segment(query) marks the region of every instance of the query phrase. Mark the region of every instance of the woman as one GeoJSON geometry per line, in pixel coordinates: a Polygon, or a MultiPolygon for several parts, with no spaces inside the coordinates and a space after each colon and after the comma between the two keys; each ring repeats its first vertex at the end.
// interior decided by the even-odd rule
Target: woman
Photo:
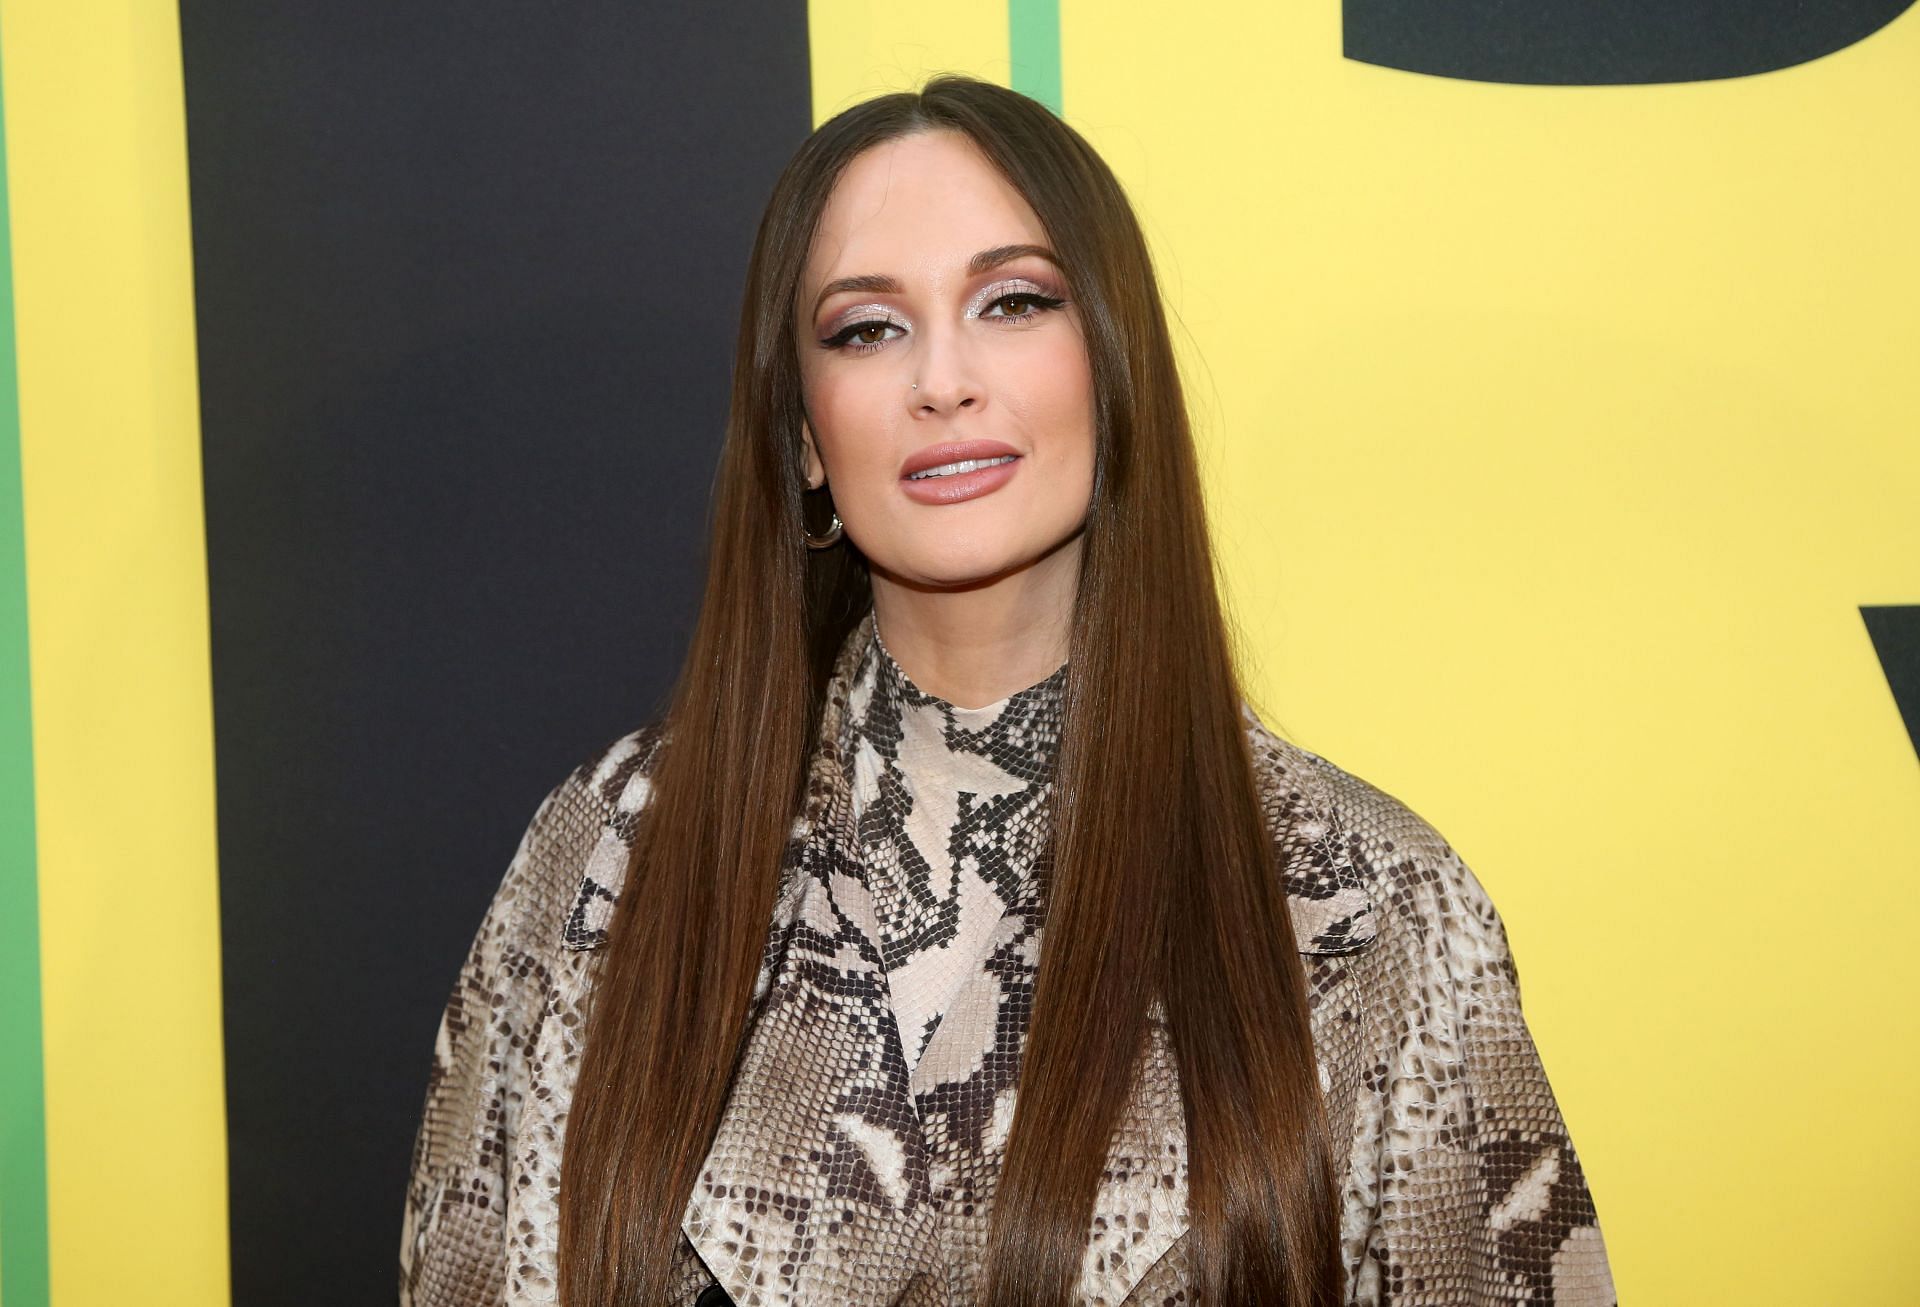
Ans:
{"type": "Polygon", "coordinates": [[[1612,1303],[1593,1205],[1524,1023],[1500,919],[1468,869],[1433,827],[1385,793],[1266,730],[1240,697],[1217,593],[1189,427],[1150,260],[1120,185],[1086,142],[1037,102],[985,82],[944,77],[846,110],[807,139],[776,185],[752,255],[700,622],[665,721],[617,739],[560,782],[536,813],[476,940],[443,1022],[407,1200],[401,1300],[422,1307],[492,1303],[635,1304],[1612,1303]]]}

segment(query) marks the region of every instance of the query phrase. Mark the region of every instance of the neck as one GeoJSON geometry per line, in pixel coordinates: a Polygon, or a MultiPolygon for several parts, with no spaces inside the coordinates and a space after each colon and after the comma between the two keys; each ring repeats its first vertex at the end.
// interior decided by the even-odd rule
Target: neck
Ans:
{"type": "Polygon", "coordinates": [[[959,588],[922,586],[872,570],[875,622],[887,650],[917,687],[960,708],[983,707],[1044,679],[1068,659],[1072,611],[1079,570],[1081,540],[1077,537],[1028,566],[983,583],[959,588]]]}

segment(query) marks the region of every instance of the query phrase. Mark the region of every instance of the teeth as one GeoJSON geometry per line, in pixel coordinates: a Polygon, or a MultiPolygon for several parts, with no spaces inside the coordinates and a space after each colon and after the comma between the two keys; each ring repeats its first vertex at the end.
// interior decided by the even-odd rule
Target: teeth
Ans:
{"type": "Polygon", "coordinates": [[[1012,461],[1016,456],[1009,455],[992,458],[968,460],[943,465],[912,474],[908,479],[924,479],[933,477],[959,474],[1012,461]]]}

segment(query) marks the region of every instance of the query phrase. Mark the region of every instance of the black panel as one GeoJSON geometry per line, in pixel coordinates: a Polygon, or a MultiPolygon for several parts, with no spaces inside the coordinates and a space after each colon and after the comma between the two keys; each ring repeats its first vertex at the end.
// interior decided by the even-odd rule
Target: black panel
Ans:
{"type": "Polygon", "coordinates": [[[1536,84],[1607,84],[1683,82],[1747,76],[1800,64],[1855,44],[1891,22],[1912,4],[1910,0],[1584,0],[1345,0],[1343,11],[1344,55],[1359,62],[1467,80],[1536,84]]]}
{"type": "Polygon", "coordinates": [[[1899,711],[1917,755],[1920,755],[1920,605],[1862,606],[1861,613],[1899,711]]]}
{"type": "Polygon", "coordinates": [[[440,1009],[481,915],[536,804],[578,759],[656,713],[691,629],[747,252],[771,182],[811,125],[804,3],[740,9],[660,3],[268,5],[230,2],[183,5],[216,714],[234,1289],[240,1307],[392,1302],[406,1169],[440,1009]]]}

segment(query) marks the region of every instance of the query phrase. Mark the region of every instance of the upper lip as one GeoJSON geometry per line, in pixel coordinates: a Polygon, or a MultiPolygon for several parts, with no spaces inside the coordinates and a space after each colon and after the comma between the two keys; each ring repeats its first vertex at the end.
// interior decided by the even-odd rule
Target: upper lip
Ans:
{"type": "Polygon", "coordinates": [[[1018,458],[1020,452],[1003,443],[989,440],[969,440],[934,444],[912,453],[902,466],[899,475],[903,479],[923,471],[950,463],[973,459],[988,459],[1012,455],[1018,458]]]}

